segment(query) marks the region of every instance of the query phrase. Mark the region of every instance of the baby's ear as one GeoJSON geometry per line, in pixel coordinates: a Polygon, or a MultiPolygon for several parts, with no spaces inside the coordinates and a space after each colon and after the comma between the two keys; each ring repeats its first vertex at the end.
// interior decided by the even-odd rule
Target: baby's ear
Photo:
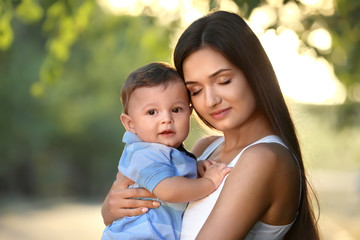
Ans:
{"type": "Polygon", "coordinates": [[[120,119],[123,125],[127,131],[135,133],[137,132],[135,131],[133,122],[130,116],[124,113],[122,113],[120,117],[120,119]]]}

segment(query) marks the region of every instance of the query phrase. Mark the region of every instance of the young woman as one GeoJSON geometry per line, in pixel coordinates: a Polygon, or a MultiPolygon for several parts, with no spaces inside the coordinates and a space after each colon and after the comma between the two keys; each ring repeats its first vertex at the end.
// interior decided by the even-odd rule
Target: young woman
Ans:
{"type": "MultiPolygon", "coordinates": [[[[201,200],[190,203],[184,215],[181,237],[183,239],[299,239],[319,239],[318,231],[309,195],[308,186],[300,149],[293,123],[283,97],[271,64],[258,39],[240,16],[229,12],[217,11],[197,20],[188,27],[180,38],[174,52],[175,66],[190,92],[192,104],[199,118],[210,127],[223,133],[223,137],[208,137],[200,140],[194,145],[193,152],[201,160],[212,159],[234,168],[218,190],[201,200]]],[[[118,179],[104,202],[103,215],[106,224],[115,218],[130,214],[123,211],[127,208],[134,208],[131,214],[137,214],[151,203],[126,198],[147,194],[130,192],[126,187],[127,181],[118,179]]],[[[199,174],[211,164],[208,160],[200,164],[199,174]]]]}

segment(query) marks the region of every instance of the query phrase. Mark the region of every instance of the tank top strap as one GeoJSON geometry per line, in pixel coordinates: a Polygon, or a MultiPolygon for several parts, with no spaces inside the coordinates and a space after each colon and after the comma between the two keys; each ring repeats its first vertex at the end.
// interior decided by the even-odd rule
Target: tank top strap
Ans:
{"type": "Polygon", "coordinates": [[[281,145],[287,149],[289,148],[284,144],[284,143],[280,137],[275,135],[270,135],[256,141],[251,144],[250,144],[243,149],[241,151],[234,159],[229,165],[229,167],[234,167],[240,157],[245,150],[254,145],[262,143],[277,143],[281,145]]]}
{"type": "Polygon", "coordinates": [[[206,160],[217,148],[224,140],[224,137],[222,136],[218,138],[211,143],[200,156],[198,159],[201,160],[206,160]]]}

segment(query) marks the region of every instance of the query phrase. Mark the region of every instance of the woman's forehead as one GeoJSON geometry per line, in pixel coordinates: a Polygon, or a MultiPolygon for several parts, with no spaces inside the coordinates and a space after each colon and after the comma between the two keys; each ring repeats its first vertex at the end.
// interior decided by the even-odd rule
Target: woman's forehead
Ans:
{"type": "Polygon", "coordinates": [[[205,78],[203,77],[212,78],[227,71],[231,71],[234,67],[222,54],[210,48],[203,48],[198,50],[190,55],[186,58],[183,64],[183,71],[186,84],[188,82],[194,81],[199,78],[205,78]]]}

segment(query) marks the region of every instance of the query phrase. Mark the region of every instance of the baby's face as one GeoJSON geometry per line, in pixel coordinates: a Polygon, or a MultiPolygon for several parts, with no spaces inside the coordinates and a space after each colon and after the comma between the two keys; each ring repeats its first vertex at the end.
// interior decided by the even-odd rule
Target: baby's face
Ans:
{"type": "Polygon", "coordinates": [[[129,101],[128,115],[131,119],[132,127],[133,127],[131,131],[137,134],[139,138],[145,142],[161,143],[176,148],[185,140],[189,132],[191,111],[189,105],[189,101],[185,85],[181,82],[173,82],[166,87],[162,85],[151,87],[142,87],[135,90],[132,94],[129,101]]]}

